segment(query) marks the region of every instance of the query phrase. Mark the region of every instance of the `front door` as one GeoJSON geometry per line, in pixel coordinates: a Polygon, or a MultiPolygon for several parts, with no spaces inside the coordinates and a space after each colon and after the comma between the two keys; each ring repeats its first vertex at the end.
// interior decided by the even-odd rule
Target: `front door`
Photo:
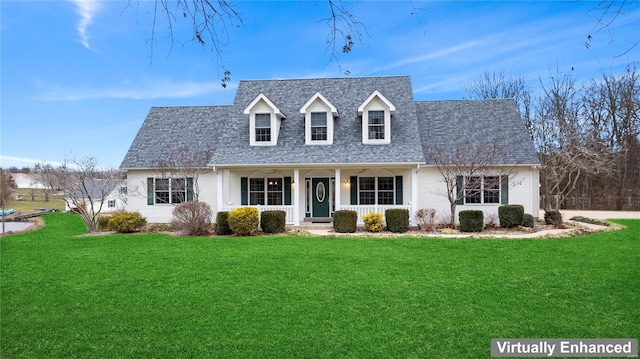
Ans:
{"type": "Polygon", "coordinates": [[[312,217],[330,217],[330,185],[329,187],[330,179],[328,178],[312,178],[311,194],[312,200],[312,217]]]}

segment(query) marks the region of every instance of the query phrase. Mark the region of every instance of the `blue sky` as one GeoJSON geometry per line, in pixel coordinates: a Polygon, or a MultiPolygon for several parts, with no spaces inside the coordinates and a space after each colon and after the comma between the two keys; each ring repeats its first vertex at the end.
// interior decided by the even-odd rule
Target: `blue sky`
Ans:
{"type": "Polygon", "coordinates": [[[465,85],[487,71],[502,71],[525,78],[533,88],[551,70],[571,72],[582,81],[622,71],[626,64],[640,59],[640,45],[618,58],[640,38],[640,6],[636,3],[626,4],[625,11],[609,28],[595,32],[601,11],[593,10],[599,4],[593,1],[477,2],[367,1],[345,2],[345,6],[366,28],[366,33],[350,54],[339,54],[336,63],[326,45],[328,27],[322,19],[328,16],[327,1],[240,1],[232,3],[243,19],[243,26],[229,26],[228,46],[223,47],[223,59],[232,76],[227,89],[220,87],[220,70],[211,51],[189,41],[188,26],[175,27],[173,48],[164,27],[158,28],[152,58],[150,40],[152,2],[120,1],[4,1],[0,1],[1,31],[0,165],[21,167],[44,161],[55,164],[71,157],[95,157],[103,167],[118,167],[151,106],[198,105],[224,105],[232,103],[238,81],[244,79],[343,77],[346,69],[354,76],[411,75],[415,100],[458,99],[467,98],[465,85]],[[584,44],[589,33],[595,36],[588,50],[584,44]]]}

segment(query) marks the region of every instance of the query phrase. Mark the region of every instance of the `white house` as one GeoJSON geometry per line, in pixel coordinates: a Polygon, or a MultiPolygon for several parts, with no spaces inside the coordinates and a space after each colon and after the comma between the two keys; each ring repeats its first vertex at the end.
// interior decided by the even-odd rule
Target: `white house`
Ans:
{"type": "Polygon", "coordinates": [[[126,183],[119,181],[96,179],[92,180],[85,180],[83,184],[83,190],[79,190],[70,197],[65,198],[65,211],[73,210],[69,203],[84,204],[89,212],[91,202],[93,206],[93,212],[107,213],[111,213],[127,209],[127,202],[126,183]]]}
{"type": "Polygon", "coordinates": [[[34,174],[16,173],[12,173],[11,175],[15,183],[17,188],[22,189],[43,189],[47,186],[38,178],[38,175],[34,174]]]}
{"type": "Polygon", "coordinates": [[[487,214],[496,213],[501,204],[522,204],[526,213],[538,214],[539,161],[515,102],[510,100],[466,101],[415,101],[409,76],[384,77],[240,81],[233,104],[228,106],[156,107],[151,109],[122,162],[122,168],[127,171],[128,209],[141,212],[150,222],[170,222],[174,205],[193,198],[194,178],[178,178],[158,170],[158,164],[180,148],[189,148],[195,151],[212,150],[212,159],[198,179],[199,200],[209,203],[215,213],[243,206],[284,210],[288,225],[299,225],[305,221],[330,221],[334,212],[343,209],[355,210],[361,216],[372,211],[382,213],[388,208],[406,208],[413,214],[421,208],[432,208],[442,215],[449,214],[449,201],[440,194],[445,186],[432,158],[427,155],[427,148],[432,144],[449,148],[497,144],[506,150],[506,157],[495,168],[507,166],[518,169],[514,176],[500,178],[500,186],[483,186],[484,178],[462,178],[478,182],[477,191],[460,202],[456,209],[481,209],[487,214]]]}

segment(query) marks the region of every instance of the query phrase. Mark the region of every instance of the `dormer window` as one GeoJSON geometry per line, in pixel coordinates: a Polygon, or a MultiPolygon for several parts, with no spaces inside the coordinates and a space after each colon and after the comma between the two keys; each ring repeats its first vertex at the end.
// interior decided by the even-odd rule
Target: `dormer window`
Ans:
{"type": "Polygon", "coordinates": [[[380,92],[376,90],[366,99],[358,109],[358,113],[362,118],[362,141],[366,144],[389,144],[391,139],[391,116],[395,111],[395,106],[384,97],[380,92]]]}
{"type": "Polygon", "coordinates": [[[311,141],[327,141],[327,134],[328,136],[327,127],[327,112],[311,112],[311,141]]]}
{"type": "Polygon", "coordinates": [[[338,115],[337,109],[321,94],[318,92],[308,100],[306,104],[301,108],[300,113],[304,114],[305,126],[305,143],[308,145],[325,145],[333,143],[334,124],[334,120],[338,115]]]}
{"type": "Polygon", "coordinates": [[[271,142],[271,114],[267,113],[261,113],[259,114],[255,114],[255,142],[271,142]]]}
{"type": "Polygon", "coordinates": [[[268,99],[264,94],[260,93],[244,110],[244,115],[249,115],[250,127],[250,144],[253,146],[269,146],[276,145],[281,122],[285,117],[273,102],[268,99]]]}

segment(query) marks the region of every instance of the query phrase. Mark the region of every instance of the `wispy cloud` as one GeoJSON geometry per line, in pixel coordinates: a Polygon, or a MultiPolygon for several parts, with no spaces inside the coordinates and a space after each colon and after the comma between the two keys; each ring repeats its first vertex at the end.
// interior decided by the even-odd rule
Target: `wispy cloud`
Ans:
{"type": "Polygon", "coordinates": [[[62,86],[50,87],[37,96],[36,99],[44,101],[75,101],[103,99],[127,99],[144,100],[164,98],[186,98],[209,94],[219,91],[232,91],[236,85],[231,84],[225,89],[222,88],[219,82],[214,81],[204,82],[196,82],[192,81],[182,82],[176,82],[169,80],[151,80],[133,85],[126,84],[117,87],[103,88],[64,87],[62,86]]]}
{"type": "Polygon", "coordinates": [[[92,23],[94,15],[99,11],[101,6],[99,1],[95,0],[70,0],[75,5],[77,14],[79,14],[80,18],[77,24],[77,28],[78,34],[80,38],[79,42],[87,49],[92,50],[89,42],[89,38],[87,30],[90,24],[92,23]]]}
{"type": "Polygon", "coordinates": [[[10,156],[0,154],[0,163],[4,169],[4,167],[13,167],[11,166],[20,167],[24,167],[28,165],[34,165],[40,163],[47,163],[54,166],[59,166],[63,164],[62,162],[40,160],[29,158],[10,156]]]}

